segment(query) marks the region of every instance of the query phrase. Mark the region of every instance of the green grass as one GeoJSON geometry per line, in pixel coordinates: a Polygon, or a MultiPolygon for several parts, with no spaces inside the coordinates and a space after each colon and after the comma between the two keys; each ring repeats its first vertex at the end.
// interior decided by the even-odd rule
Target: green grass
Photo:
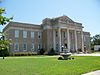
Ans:
{"type": "Polygon", "coordinates": [[[94,56],[96,57],[90,56],[78,56],[74,58],[76,59],[72,60],[57,60],[57,57],[47,58],[43,56],[42,57],[44,58],[34,58],[35,57],[37,56],[33,56],[33,58],[18,58],[9,57],[3,60],[4,59],[0,58],[0,75],[80,75],[85,73],[88,72],[96,70],[100,70],[100,57],[94,56]]]}

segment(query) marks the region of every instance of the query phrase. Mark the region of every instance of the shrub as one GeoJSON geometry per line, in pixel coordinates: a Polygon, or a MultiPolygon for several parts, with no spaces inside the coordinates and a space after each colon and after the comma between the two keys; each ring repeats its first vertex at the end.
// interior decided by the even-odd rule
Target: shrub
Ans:
{"type": "Polygon", "coordinates": [[[71,60],[71,58],[66,59],[69,60],[67,59],[71,60]]]}
{"type": "Polygon", "coordinates": [[[0,50],[0,57],[5,56],[9,56],[9,53],[7,48],[3,49],[5,50],[0,50]]]}
{"type": "Polygon", "coordinates": [[[95,48],[91,49],[91,52],[95,52],[94,49],[95,48]]]}
{"type": "Polygon", "coordinates": [[[80,48],[77,50],[80,52],[82,52],[82,49],[80,48]]]}
{"type": "Polygon", "coordinates": [[[48,53],[48,55],[55,55],[56,54],[54,49],[52,47],[51,49],[48,53]]]}
{"type": "Polygon", "coordinates": [[[71,58],[74,59],[74,57],[71,58]]]}
{"type": "Polygon", "coordinates": [[[43,48],[39,50],[38,53],[38,54],[42,55],[46,52],[45,51],[43,48]]]}
{"type": "Polygon", "coordinates": [[[93,50],[94,50],[94,46],[93,48],[90,49],[93,50]]]}
{"type": "Polygon", "coordinates": [[[76,51],[72,50],[69,51],[72,53],[76,53],[76,51]]]}
{"type": "Polygon", "coordinates": [[[99,50],[97,51],[100,51],[100,47],[99,50]]]}

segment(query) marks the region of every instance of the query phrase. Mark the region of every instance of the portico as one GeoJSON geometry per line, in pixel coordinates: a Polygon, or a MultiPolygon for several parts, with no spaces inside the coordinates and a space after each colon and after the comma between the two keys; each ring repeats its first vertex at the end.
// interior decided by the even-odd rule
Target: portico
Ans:
{"type": "MultiPolygon", "coordinates": [[[[78,48],[79,48],[83,49],[81,50],[84,51],[83,44],[84,46],[83,40],[82,42],[83,38],[82,32],[80,35],[81,37],[80,42],[81,40],[80,44],[81,42],[81,47],[76,46],[78,45],[77,41],[78,43],[78,38],[77,38],[79,34],[78,33],[83,31],[78,31],[74,29],[73,30],[69,28],[58,28],[57,31],[58,29],[58,33],[59,37],[58,35],[59,39],[58,41],[59,43],[59,52],[62,52],[62,48],[60,47],[64,46],[64,48],[67,43],[67,48],[70,52],[71,50],[77,52],[78,48]],[[72,31],[72,32],[71,33],[71,31],[72,31]]],[[[55,42],[58,42],[56,40],[52,40],[54,41],[54,49],[56,49],[55,42]]],[[[56,39],[57,39],[54,34],[53,38],[56,39]]],[[[53,29],[53,31],[54,31],[54,30],[53,29]]]]}
{"type": "MultiPolygon", "coordinates": [[[[52,41],[54,42],[52,42],[54,50],[56,50],[58,52],[62,52],[62,48],[60,47],[64,46],[65,48],[65,45],[67,49],[71,52],[78,52],[76,51],[80,50],[84,52],[84,46],[83,31],[83,27],[81,23],[79,23],[75,22],[68,17],[66,16],[62,16],[60,17],[52,19],[48,18],[47,18],[43,20],[43,28],[46,30],[53,30],[51,31],[52,35],[52,41]]],[[[48,34],[48,39],[50,39],[50,37],[48,34]]]]}

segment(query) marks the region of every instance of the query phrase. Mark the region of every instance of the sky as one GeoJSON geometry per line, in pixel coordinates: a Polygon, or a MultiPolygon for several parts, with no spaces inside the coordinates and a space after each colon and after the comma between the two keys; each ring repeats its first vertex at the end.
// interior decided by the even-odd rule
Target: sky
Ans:
{"type": "MultiPolygon", "coordinates": [[[[77,22],[82,23],[82,24],[84,27],[84,31],[90,32],[91,36],[93,36],[97,34],[100,34],[100,0],[2,0],[2,2],[0,2],[0,7],[2,7],[6,9],[6,14],[4,14],[4,16],[9,17],[13,16],[13,20],[12,21],[20,22],[24,23],[41,24],[43,19],[48,17],[49,18],[53,18],[58,17],[64,15],[68,16],[70,18],[74,21],[77,22]]],[[[2,29],[6,26],[0,26],[0,31],[2,31],[2,29]]]]}

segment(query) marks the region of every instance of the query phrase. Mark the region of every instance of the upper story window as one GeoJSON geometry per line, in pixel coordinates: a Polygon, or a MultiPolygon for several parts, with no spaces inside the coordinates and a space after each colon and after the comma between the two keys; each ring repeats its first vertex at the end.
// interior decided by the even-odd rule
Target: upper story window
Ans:
{"type": "Polygon", "coordinates": [[[41,32],[38,32],[38,38],[41,38],[41,32]]]}
{"type": "Polygon", "coordinates": [[[34,38],[34,32],[31,32],[31,38],[34,38]]]}
{"type": "Polygon", "coordinates": [[[27,38],[27,31],[23,31],[23,38],[27,38]]]}
{"type": "Polygon", "coordinates": [[[15,38],[18,38],[19,36],[19,30],[15,30],[15,38]]]}

